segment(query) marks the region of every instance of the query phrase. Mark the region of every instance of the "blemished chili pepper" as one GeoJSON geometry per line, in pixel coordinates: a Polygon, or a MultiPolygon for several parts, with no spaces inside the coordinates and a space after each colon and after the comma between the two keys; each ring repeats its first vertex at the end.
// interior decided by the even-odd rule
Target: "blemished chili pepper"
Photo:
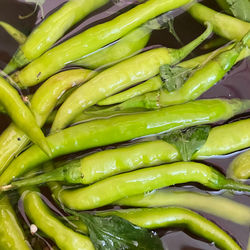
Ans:
{"type": "MultiPolygon", "coordinates": [[[[246,22],[219,12],[213,10],[199,3],[197,3],[192,6],[191,7],[188,11],[192,16],[194,18],[198,21],[202,23],[206,21],[211,22],[212,25],[215,33],[229,40],[233,40],[240,41],[246,33],[250,31],[250,23],[246,22]]],[[[249,40],[248,45],[250,45],[250,41],[249,40]]]]}
{"type": "MultiPolygon", "coordinates": [[[[250,31],[243,39],[241,42],[236,43],[234,47],[230,50],[224,51],[210,60],[204,65],[200,68],[196,70],[180,88],[174,91],[170,92],[165,89],[164,88],[158,91],[147,93],[143,95],[135,97],[124,102],[120,104],[110,108],[107,110],[122,110],[132,108],[140,108],[157,109],[159,108],[177,104],[184,103],[188,101],[196,99],[222,79],[225,75],[235,64],[240,53],[246,45],[250,39],[250,31]]],[[[248,55],[250,55],[250,50],[248,50],[248,55]]]]}
{"type": "Polygon", "coordinates": [[[228,234],[215,224],[202,216],[190,210],[184,208],[174,207],[170,207],[168,208],[157,208],[125,209],[107,212],[102,212],[99,214],[105,216],[112,215],[116,215],[121,217],[129,221],[138,226],[150,229],[162,228],[171,227],[185,227],[189,231],[194,234],[206,239],[211,242],[215,243],[215,245],[221,249],[229,250],[236,249],[240,250],[241,248],[228,234]]]}
{"type": "Polygon", "coordinates": [[[0,101],[11,118],[14,123],[36,144],[45,152],[50,156],[51,155],[51,151],[43,133],[39,127],[33,115],[28,107],[24,103],[18,92],[7,82],[4,78],[0,77],[0,101]]]}
{"type": "Polygon", "coordinates": [[[244,152],[235,158],[230,165],[227,172],[227,176],[229,176],[233,179],[244,180],[248,179],[250,176],[250,152],[249,150],[245,152],[244,152]]]}
{"type": "MultiPolygon", "coordinates": [[[[47,137],[47,140],[52,150],[52,158],[63,155],[87,149],[111,144],[126,141],[143,136],[165,132],[172,130],[201,124],[212,123],[221,120],[226,120],[249,109],[249,101],[241,101],[237,99],[226,100],[220,99],[214,99],[210,100],[200,100],[180,105],[173,106],[154,111],[137,114],[126,115],[103,120],[96,120],[71,127],[53,135],[47,137]]],[[[0,177],[0,185],[8,184],[12,179],[20,176],[24,173],[34,168],[38,165],[47,161],[50,159],[46,154],[35,145],[34,145],[17,157],[2,174],[0,177]]]]}
{"type": "Polygon", "coordinates": [[[39,189],[31,188],[27,190],[23,190],[22,194],[22,198],[24,206],[24,210],[32,222],[37,226],[39,230],[43,231],[49,238],[53,240],[60,249],[69,250],[75,249],[90,250],[94,250],[94,246],[88,237],[79,233],[75,232],[71,229],[67,227],[58,219],[52,213],[49,209],[44,203],[40,196],[39,189]]]}
{"type": "Polygon", "coordinates": [[[54,132],[59,130],[69,125],[71,121],[85,109],[95,104],[99,101],[107,97],[131,86],[141,81],[145,80],[158,74],[160,70],[160,66],[166,64],[175,64],[185,57],[195,48],[211,34],[212,28],[210,24],[206,24],[209,26],[204,33],[190,43],[178,50],[163,48],[158,48],[150,50],[128,59],[117,64],[110,68],[109,68],[102,72],[72,93],[59,109],[55,118],[51,131],[54,132]]]}
{"type": "Polygon", "coordinates": [[[26,40],[20,47],[16,53],[11,61],[4,70],[8,74],[12,72],[17,68],[22,67],[27,64],[31,61],[37,58],[50,48],[57,40],[63,36],[65,32],[91,12],[109,2],[106,0],[71,0],[66,3],[59,9],[52,14],[47,18],[30,34],[26,40]]]}
{"type": "Polygon", "coordinates": [[[26,40],[26,36],[22,32],[18,30],[14,27],[7,23],[2,21],[0,21],[0,26],[5,29],[6,32],[8,32],[8,34],[16,40],[19,44],[23,44],[26,40]]]}
{"type": "MultiPolygon", "coordinates": [[[[51,181],[64,181],[68,183],[75,183],[73,176],[84,176],[80,183],[87,185],[92,183],[117,174],[130,171],[144,167],[148,167],[165,163],[180,161],[181,157],[179,152],[174,146],[159,138],[155,141],[151,141],[134,144],[124,147],[102,151],[87,156],[80,159],[75,160],[66,163],[62,166],[50,172],[45,173],[29,179],[24,179],[11,183],[11,185],[0,187],[1,190],[6,190],[19,187],[23,185],[32,185],[45,183],[51,181]]],[[[249,129],[250,123],[250,119],[240,121],[212,128],[210,132],[207,140],[200,150],[197,151],[193,157],[194,160],[198,160],[220,155],[224,155],[230,153],[250,147],[250,134],[249,129]],[[218,142],[217,138],[222,138],[218,142]]]]}
{"type": "Polygon", "coordinates": [[[102,67],[108,67],[136,54],[137,54],[145,47],[149,40],[153,29],[146,25],[142,25],[142,26],[134,30],[133,30],[123,37],[116,43],[103,48],[91,54],[86,56],[83,58],[72,63],[72,65],[80,66],[85,68],[94,69],[102,67]]]}
{"type": "Polygon", "coordinates": [[[7,196],[1,196],[0,199],[0,248],[6,250],[12,250],[16,249],[25,250],[30,250],[31,248],[20,226],[15,213],[8,200],[7,196]]]}
{"type": "Polygon", "coordinates": [[[14,76],[16,82],[20,84],[20,86],[31,86],[39,83],[60,70],[67,64],[77,60],[86,55],[91,53],[112,42],[118,39],[147,21],[163,13],[182,6],[192,1],[190,0],[150,0],[140,4],[110,21],[95,26],[51,49],[45,53],[40,57],[32,62],[14,76]],[[50,67],[47,67],[49,63],[50,67]]]}
{"type": "MultiPolygon", "coordinates": [[[[178,162],[169,164],[142,169],[109,177],[86,187],[74,189],[71,190],[62,188],[59,184],[54,184],[52,188],[55,199],[59,201],[66,206],[72,209],[79,210],[87,210],[105,206],[123,198],[151,191],[157,189],[183,183],[196,182],[201,184],[209,188],[217,190],[227,189],[230,190],[250,192],[250,186],[235,181],[231,179],[228,179],[215,169],[204,164],[192,162],[178,162]]],[[[81,175],[72,177],[79,183],[84,177],[81,175]]]]}
{"type": "MultiPolygon", "coordinates": [[[[50,113],[56,105],[58,100],[66,90],[72,87],[83,83],[95,75],[96,73],[92,71],[83,69],[73,69],[75,70],[70,70],[59,73],[47,80],[36,92],[32,98],[30,106],[32,111],[39,126],[42,127],[50,113]]],[[[12,124],[0,135],[0,174],[8,165],[24,148],[29,142],[29,138],[18,127],[12,124]]]]}
{"type": "Polygon", "coordinates": [[[222,196],[207,194],[209,193],[202,193],[180,190],[169,189],[171,190],[157,190],[147,194],[138,195],[129,197],[115,202],[116,205],[134,207],[156,207],[175,206],[179,206],[188,208],[215,215],[215,216],[220,217],[238,224],[249,226],[250,222],[250,208],[245,205],[222,196]]]}

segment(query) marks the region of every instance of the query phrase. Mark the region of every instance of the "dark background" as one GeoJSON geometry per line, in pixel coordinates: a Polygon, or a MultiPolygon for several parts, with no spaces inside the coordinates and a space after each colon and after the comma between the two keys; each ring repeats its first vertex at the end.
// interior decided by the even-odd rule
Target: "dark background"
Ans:
{"type": "MultiPolygon", "coordinates": [[[[236,65],[224,79],[202,96],[202,98],[208,98],[221,97],[232,98],[236,97],[241,98],[250,98],[250,65],[249,60],[244,60],[236,65]]],[[[21,20],[17,17],[20,15],[26,15],[34,10],[34,5],[25,3],[25,1],[7,0],[0,0],[0,20],[8,22],[26,34],[27,34],[42,20],[40,11],[28,19],[21,20]]],[[[208,250],[217,249],[216,247],[192,236],[180,231],[170,230],[159,230],[158,232],[162,237],[166,249],[175,250],[196,250],[201,249],[208,250]]],[[[116,6],[112,2],[104,7],[93,13],[82,22],[76,29],[72,29],[63,39],[65,39],[80,31],[84,30],[93,25],[110,19],[122,12],[131,7],[132,2],[137,2],[130,0],[121,0],[116,6]]],[[[175,25],[176,31],[184,44],[191,41],[204,31],[204,27],[195,22],[187,13],[180,14],[180,11],[173,11],[172,16],[178,15],[175,19],[175,25]]],[[[212,220],[233,236],[244,249],[246,249],[249,233],[249,228],[241,226],[213,216],[202,213],[208,218],[212,220]]],[[[0,27],[0,68],[3,68],[10,59],[19,45],[0,27]]],[[[174,48],[182,47],[167,30],[154,32],[150,41],[149,46],[158,44],[174,48]]],[[[234,154],[207,160],[206,162],[211,163],[224,173],[230,162],[239,152],[234,154]]],[[[61,0],[47,0],[44,5],[44,14],[46,15],[65,1],[61,0]]],[[[240,195],[233,197],[231,194],[231,198],[240,202],[250,205],[250,198],[244,195],[240,195]]],[[[7,126],[9,122],[8,116],[0,115],[0,132],[7,126]]],[[[213,0],[202,1],[215,9],[218,9],[213,0]]],[[[198,48],[191,56],[194,56],[205,52],[198,48]]],[[[238,118],[249,117],[248,113],[238,118]]]]}

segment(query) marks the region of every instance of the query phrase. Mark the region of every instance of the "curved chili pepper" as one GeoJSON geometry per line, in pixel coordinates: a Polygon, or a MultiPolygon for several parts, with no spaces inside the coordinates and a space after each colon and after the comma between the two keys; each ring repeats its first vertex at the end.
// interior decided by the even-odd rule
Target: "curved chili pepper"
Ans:
{"type": "Polygon", "coordinates": [[[55,217],[49,209],[43,202],[37,189],[33,188],[22,191],[22,198],[24,205],[25,212],[33,223],[50,238],[55,242],[60,249],[70,250],[74,249],[89,250],[94,250],[94,246],[88,237],[78,233],[67,227],[59,220],[55,217]]]}
{"type": "Polygon", "coordinates": [[[28,107],[26,106],[16,90],[7,82],[4,78],[0,77],[0,102],[4,107],[8,114],[16,125],[23,131],[27,134],[27,136],[45,152],[50,156],[51,155],[51,151],[49,146],[41,130],[37,124],[34,117],[28,107]]]}
{"type": "Polygon", "coordinates": [[[58,111],[51,129],[53,133],[69,125],[71,121],[85,109],[95,104],[99,101],[130,86],[154,76],[159,73],[161,65],[168,64],[175,64],[185,57],[195,48],[211,34],[212,28],[210,24],[207,24],[208,26],[207,30],[200,36],[182,48],[178,50],[163,48],[158,48],[150,50],[121,62],[97,75],[97,76],[73,92],[60,108],[58,111]]]}
{"type": "Polygon", "coordinates": [[[30,250],[31,248],[26,239],[25,238],[24,234],[18,222],[14,211],[10,204],[8,199],[7,196],[3,196],[1,197],[0,198],[0,248],[6,250],[12,250],[16,249],[25,250],[30,250]]]}
{"type": "Polygon", "coordinates": [[[138,195],[129,197],[115,202],[115,204],[122,206],[137,207],[155,207],[176,206],[180,206],[200,211],[211,214],[242,225],[249,226],[250,222],[250,209],[248,206],[221,196],[208,194],[209,193],[199,193],[181,190],[173,190],[157,190],[147,194],[138,195]]]}
{"type": "Polygon", "coordinates": [[[50,48],[58,39],[62,37],[64,33],[68,30],[74,25],[90,13],[108,2],[108,0],[71,0],[66,3],[58,10],[52,14],[47,18],[30,34],[26,40],[20,47],[16,53],[13,58],[4,70],[8,74],[12,72],[17,68],[22,67],[27,64],[31,61],[37,58],[50,48]]]}
{"type": "MultiPolygon", "coordinates": [[[[32,98],[31,103],[31,109],[34,115],[39,126],[42,127],[50,113],[56,105],[58,100],[63,94],[65,91],[73,86],[76,86],[86,81],[96,74],[95,72],[89,70],[79,69],[70,70],[59,73],[46,81],[36,92],[32,98]]],[[[29,139],[15,124],[11,124],[0,136],[0,173],[5,169],[12,160],[14,158],[21,152],[28,143],[29,139]]]]}
{"type": "MultiPolygon", "coordinates": [[[[65,64],[75,61],[86,55],[91,53],[112,42],[118,39],[147,21],[163,13],[179,7],[192,1],[190,0],[150,0],[138,5],[132,9],[108,22],[97,25],[71,38],[65,42],[49,50],[40,57],[32,62],[14,76],[16,82],[20,84],[20,86],[31,86],[37,84],[57,72],[65,66],[65,64]],[[50,67],[47,67],[49,63],[50,67]]],[[[57,26],[53,24],[53,26],[57,28],[57,26]]],[[[31,46],[29,46],[29,51],[31,46]]],[[[93,0],[94,3],[96,0],[93,0]]]]}
{"type": "MultiPolygon", "coordinates": [[[[213,168],[200,163],[190,162],[178,162],[175,163],[147,168],[134,171],[113,176],[100,181],[86,187],[74,189],[64,189],[58,184],[52,185],[53,194],[55,198],[69,208],[77,210],[87,210],[105,206],[123,198],[151,191],[157,189],[183,183],[196,182],[213,189],[218,190],[224,189],[250,192],[250,186],[235,181],[231,179],[227,179],[219,172],[213,168]]],[[[71,176],[77,183],[81,182],[85,177],[81,175],[77,176],[71,176]]]]}
{"type": "MultiPolygon", "coordinates": [[[[76,180],[71,176],[85,176],[79,180],[81,183],[87,185],[114,175],[130,171],[144,167],[148,167],[165,163],[180,161],[181,157],[179,151],[172,145],[163,140],[160,140],[161,136],[157,141],[152,141],[135,144],[125,147],[107,150],[95,153],[79,159],[68,162],[61,167],[32,178],[17,180],[6,186],[0,187],[0,190],[4,191],[17,188],[21,186],[34,185],[40,184],[52,181],[63,181],[69,183],[74,183],[79,181],[77,178],[76,180]]],[[[204,159],[218,155],[223,155],[237,151],[245,148],[250,147],[250,132],[248,128],[250,125],[250,119],[219,126],[212,128],[206,142],[201,149],[196,152],[193,158],[195,160],[204,159]],[[222,140],[215,140],[220,137],[222,140]]]]}
{"type": "Polygon", "coordinates": [[[215,224],[198,214],[190,210],[182,208],[174,207],[167,208],[152,208],[130,209],[126,209],[108,212],[97,213],[102,216],[115,215],[119,216],[131,222],[136,225],[150,229],[162,228],[171,227],[185,227],[192,233],[206,239],[211,242],[212,242],[221,249],[233,250],[240,250],[241,248],[229,235],[215,224]]]}
{"type": "MultiPolygon", "coordinates": [[[[110,118],[105,120],[96,120],[69,128],[48,137],[47,138],[52,150],[52,158],[63,155],[87,149],[130,140],[142,136],[164,132],[179,128],[183,128],[200,124],[212,123],[221,120],[225,120],[237,114],[249,109],[249,101],[242,101],[235,99],[227,100],[213,99],[211,100],[201,100],[165,108],[159,110],[110,118]]],[[[34,145],[24,152],[12,162],[0,177],[0,185],[8,184],[12,179],[18,177],[29,170],[44,162],[49,160],[49,157],[34,145]]]]}

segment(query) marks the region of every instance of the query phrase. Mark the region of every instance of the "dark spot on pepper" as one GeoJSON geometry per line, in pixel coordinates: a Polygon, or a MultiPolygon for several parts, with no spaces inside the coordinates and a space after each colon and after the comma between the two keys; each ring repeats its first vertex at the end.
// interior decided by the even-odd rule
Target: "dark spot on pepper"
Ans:
{"type": "Polygon", "coordinates": [[[39,72],[37,76],[38,79],[41,74],[41,72],[39,72]]]}
{"type": "Polygon", "coordinates": [[[16,139],[19,141],[21,141],[21,138],[19,137],[16,139]]]}

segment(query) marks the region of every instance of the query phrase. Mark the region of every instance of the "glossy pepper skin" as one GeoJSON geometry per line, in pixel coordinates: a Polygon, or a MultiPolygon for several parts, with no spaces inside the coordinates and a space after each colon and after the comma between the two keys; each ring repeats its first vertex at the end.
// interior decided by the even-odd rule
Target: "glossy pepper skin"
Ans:
{"type": "MultiPolygon", "coordinates": [[[[229,40],[233,40],[240,41],[250,30],[250,23],[243,21],[233,17],[213,10],[199,3],[197,3],[192,6],[191,7],[188,11],[192,16],[194,18],[198,21],[202,23],[206,21],[210,21],[213,26],[213,29],[215,33],[229,40]]],[[[250,45],[250,41],[249,40],[248,45],[250,45]]]]}
{"type": "MultiPolygon", "coordinates": [[[[58,100],[63,94],[67,89],[85,82],[97,73],[89,70],[81,69],[73,69],[75,70],[70,70],[59,73],[47,80],[36,92],[32,98],[30,105],[32,111],[38,125],[42,127],[50,114],[56,105],[58,100]]],[[[0,174],[4,170],[13,159],[22,151],[29,141],[29,137],[13,123],[4,130],[0,137],[0,174]]]]}
{"type": "Polygon", "coordinates": [[[200,36],[185,46],[178,50],[165,48],[158,48],[150,50],[128,59],[102,72],[72,93],[63,104],[58,111],[51,129],[53,133],[69,125],[72,120],[84,110],[101,100],[107,97],[131,86],[137,83],[145,80],[158,74],[160,70],[160,66],[166,64],[175,64],[185,57],[212,33],[212,26],[209,23],[205,32],[200,36]]]}
{"type": "Polygon", "coordinates": [[[23,250],[30,250],[31,248],[29,244],[25,238],[24,234],[20,226],[15,213],[9,202],[7,196],[1,196],[0,199],[0,249],[7,250],[16,250],[14,249],[23,250]]]}
{"type": "Polygon", "coordinates": [[[244,152],[236,157],[232,162],[228,170],[227,175],[231,178],[239,180],[244,180],[249,179],[250,175],[250,150],[244,152]]]}
{"type": "Polygon", "coordinates": [[[71,27],[93,11],[107,3],[110,0],[71,0],[66,2],[63,6],[52,14],[47,18],[30,34],[26,40],[20,47],[9,64],[5,69],[5,72],[8,74],[12,72],[17,68],[22,67],[40,56],[46,51],[59,39],[63,36],[65,32],[71,28],[71,27]]]}
{"type": "Polygon", "coordinates": [[[132,9],[108,22],[95,26],[77,35],[63,43],[51,49],[35,60],[15,75],[15,81],[19,83],[22,87],[28,86],[32,86],[44,80],[61,69],[67,64],[77,60],[86,55],[91,53],[112,42],[118,39],[147,21],[163,13],[179,7],[190,2],[190,0],[150,0],[137,6],[132,9]],[[46,67],[49,63],[50,67],[46,67]]]}
{"type": "MultiPolygon", "coordinates": [[[[249,101],[242,101],[235,99],[229,100],[214,99],[210,100],[201,100],[165,108],[164,109],[136,114],[126,115],[103,120],[96,120],[69,128],[48,137],[47,140],[52,150],[52,158],[59,156],[87,149],[130,140],[139,137],[168,131],[179,128],[183,128],[200,124],[212,123],[221,120],[225,120],[235,115],[243,112],[249,109],[249,101]]],[[[12,162],[0,177],[0,185],[8,184],[11,180],[36,167],[36,166],[49,160],[49,157],[34,145],[24,152],[12,162]]]]}
{"type": "MultiPolygon", "coordinates": [[[[67,183],[75,183],[79,182],[86,185],[93,183],[114,175],[138,169],[144,167],[148,167],[173,162],[180,161],[181,157],[177,149],[172,145],[166,142],[159,137],[156,141],[151,141],[134,144],[124,147],[97,152],[82,158],[83,159],[77,159],[66,163],[62,166],[35,177],[22,179],[23,180],[11,182],[11,185],[0,187],[0,189],[5,190],[17,188],[23,185],[36,185],[52,181],[63,181],[67,183]],[[78,176],[80,178],[71,178],[74,176],[78,176]]],[[[250,119],[240,121],[212,128],[206,142],[201,149],[196,152],[193,159],[196,160],[207,158],[218,155],[224,155],[239,150],[250,147],[250,134],[249,129],[250,123],[250,119]],[[219,140],[216,138],[222,138],[219,140]]]]}
{"type": "Polygon", "coordinates": [[[60,249],[67,250],[77,249],[82,250],[94,250],[94,246],[88,237],[78,233],[67,227],[58,219],[52,213],[42,200],[39,193],[37,189],[32,188],[27,190],[22,190],[22,198],[24,206],[25,212],[33,223],[37,226],[39,230],[43,231],[49,238],[53,240],[60,249]]]}
{"type": "MultiPolygon", "coordinates": [[[[160,90],[152,92],[130,99],[125,102],[113,107],[112,107],[107,110],[125,110],[131,108],[141,108],[156,109],[167,106],[174,105],[187,102],[196,99],[222,79],[231,69],[237,61],[237,59],[241,52],[247,45],[247,44],[250,39],[250,31],[242,40],[234,45],[234,47],[219,54],[198,68],[187,80],[180,88],[174,91],[170,92],[163,88],[160,90]]],[[[250,50],[248,54],[250,56],[250,50]]]]}
{"type": "Polygon", "coordinates": [[[87,210],[105,206],[123,198],[143,193],[177,184],[192,182],[196,182],[213,189],[218,190],[225,189],[250,192],[250,186],[226,178],[216,170],[203,164],[192,162],[179,162],[175,163],[147,168],[134,171],[113,176],[100,181],[86,187],[74,189],[62,189],[59,184],[52,185],[52,188],[55,198],[69,208],[77,210],[87,210]]]}
{"type": "Polygon", "coordinates": [[[51,152],[47,142],[33,115],[28,107],[24,103],[19,94],[4,78],[0,77],[0,102],[4,107],[8,114],[16,125],[22,130],[23,130],[26,135],[45,152],[49,155],[51,155],[51,152]]]}
{"type": "Polygon", "coordinates": [[[134,207],[158,207],[175,206],[179,206],[215,215],[215,216],[220,217],[238,224],[249,226],[250,224],[250,209],[248,206],[225,197],[218,195],[212,195],[208,193],[204,193],[192,192],[189,191],[172,189],[171,188],[167,190],[155,190],[150,193],[133,196],[126,198],[120,200],[115,202],[116,205],[134,207]]]}

